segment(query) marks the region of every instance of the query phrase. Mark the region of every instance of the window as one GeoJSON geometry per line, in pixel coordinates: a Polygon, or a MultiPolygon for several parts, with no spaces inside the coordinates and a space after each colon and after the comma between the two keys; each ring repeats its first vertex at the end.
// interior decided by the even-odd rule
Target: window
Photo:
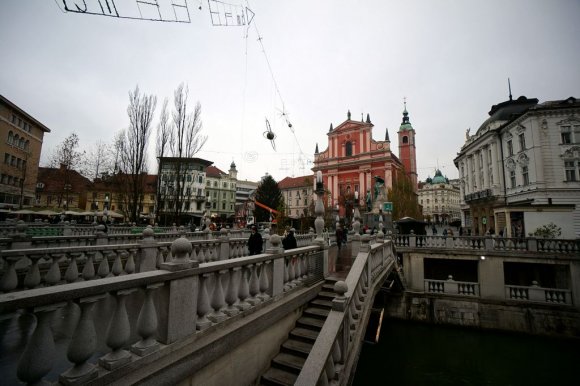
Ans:
{"type": "Polygon", "coordinates": [[[217,208],[216,202],[213,202],[212,204],[212,208],[215,209],[217,208]]]}
{"type": "Polygon", "coordinates": [[[526,149],[525,139],[525,135],[524,133],[520,133],[519,135],[519,139],[520,151],[522,151],[526,149]]]}
{"type": "Polygon", "coordinates": [[[350,142],[346,142],[345,149],[345,156],[352,156],[352,142],[348,141],[350,142]]]}
{"type": "Polygon", "coordinates": [[[507,143],[508,156],[514,155],[513,154],[513,147],[512,140],[508,140],[507,143]]]}
{"type": "Polygon", "coordinates": [[[522,166],[522,174],[523,184],[524,186],[529,185],[529,181],[528,168],[527,166],[522,166]]]}
{"type": "Polygon", "coordinates": [[[13,141],[14,135],[12,131],[9,131],[8,138],[8,144],[11,145],[12,145],[13,141]]]}
{"type": "Polygon", "coordinates": [[[511,188],[515,188],[516,186],[516,182],[515,171],[513,170],[511,171],[510,172],[510,176],[511,188]]]}
{"type": "Polygon", "coordinates": [[[492,162],[492,153],[491,148],[488,148],[488,164],[491,164],[492,162]]]}
{"type": "Polygon", "coordinates": [[[562,126],[561,129],[561,136],[562,144],[571,144],[572,142],[572,135],[570,126],[562,126]]]}
{"type": "Polygon", "coordinates": [[[191,182],[192,180],[192,176],[188,174],[187,177],[187,182],[191,182]]]}
{"type": "Polygon", "coordinates": [[[292,191],[289,191],[288,193],[288,197],[291,198],[292,196],[292,191]]]}
{"type": "Polygon", "coordinates": [[[565,161],[565,169],[566,181],[571,182],[577,181],[576,164],[578,163],[575,161],[565,161]]]}
{"type": "Polygon", "coordinates": [[[409,143],[408,142],[408,138],[407,136],[403,136],[402,142],[405,144],[409,143]]]}
{"type": "Polygon", "coordinates": [[[226,203],[224,202],[222,202],[222,210],[225,210],[226,208],[226,203]]]}
{"type": "Polygon", "coordinates": [[[7,164],[11,163],[10,162],[10,154],[6,153],[5,154],[4,163],[7,164]]]}
{"type": "Polygon", "coordinates": [[[301,205],[299,203],[299,199],[296,199],[296,206],[297,206],[301,205]]]}
{"type": "Polygon", "coordinates": [[[227,184],[225,181],[223,184],[223,188],[227,188],[227,184]]]}

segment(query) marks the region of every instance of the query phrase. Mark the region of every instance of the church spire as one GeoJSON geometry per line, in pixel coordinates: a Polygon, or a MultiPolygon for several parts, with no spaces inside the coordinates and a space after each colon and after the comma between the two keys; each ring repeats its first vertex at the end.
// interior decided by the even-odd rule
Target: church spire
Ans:
{"type": "Polygon", "coordinates": [[[330,125],[329,132],[332,132],[333,130],[333,124],[331,123],[330,125]]]}
{"type": "Polygon", "coordinates": [[[385,131],[385,141],[390,142],[388,130],[388,128],[386,128],[385,131]]]}
{"type": "MultiPolygon", "coordinates": [[[[318,154],[319,152],[318,143],[316,143],[315,154],[318,154]]],[[[331,125],[332,127],[332,124],[331,125]]]]}
{"type": "Polygon", "coordinates": [[[409,118],[409,114],[406,107],[406,96],[404,99],[404,106],[402,122],[400,126],[400,131],[413,130],[413,128],[410,122],[409,118]]]}
{"type": "Polygon", "coordinates": [[[370,125],[371,121],[370,118],[370,114],[368,113],[367,112],[366,123],[369,123],[370,125]]]}

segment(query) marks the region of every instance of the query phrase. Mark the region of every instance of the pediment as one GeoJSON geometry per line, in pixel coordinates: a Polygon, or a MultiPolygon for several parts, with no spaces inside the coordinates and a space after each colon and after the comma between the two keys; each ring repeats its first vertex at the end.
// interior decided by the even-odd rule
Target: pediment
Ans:
{"type": "Polygon", "coordinates": [[[342,123],[333,130],[333,134],[335,132],[345,131],[356,130],[369,126],[372,127],[373,125],[368,123],[349,120],[346,121],[342,123]]]}

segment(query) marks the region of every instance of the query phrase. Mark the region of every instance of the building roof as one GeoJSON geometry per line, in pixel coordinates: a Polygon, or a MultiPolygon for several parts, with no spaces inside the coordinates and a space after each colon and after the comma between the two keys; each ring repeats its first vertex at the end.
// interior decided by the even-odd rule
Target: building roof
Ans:
{"type": "MultiPolygon", "coordinates": [[[[45,184],[44,185],[43,191],[50,192],[62,192],[64,188],[63,173],[66,171],[63,167],[59,168],[39,167],[38,170],[37,182],[45,184]]],[[[80,192],[86,190],[91,183],[89,179],[83,176],[75,170],[70,169],[68,172],[69,183],[71,186],[71,192],[80,192]]]]}
{"type": "Polygon", "coordinates": [[[21,114],[31,121],[38,127],[45,132],[51,132],[51,130],[44,125],[25,111],[19,107],[2,95],[0,93],[0,100],[12,108],[16,110],[21,114]]]}
{"type": "Polygon", "coordinates": [[[190,158],[182,157],[184,158],[176,157],[156,157],[159,159],[163,162],[167,162],[168,163],[181,161],[182,163],[187,162],[196,163],[207,167],[214,163],[212,162],[214,161],[209,161],[204,159],[198,158],[192,157],[194,158],[190,158]]]}
{"type": "Polygon", "coordinates": [[[307,176],[293,177],[286,177],[278,183],[279,189],[288,189],[306,187],[312,186],[314,177],[311,175],[305,175],[307,176]]]}
{"type": "Polygon", "coordinates": [[[511,99],[492,106],[490,111],[488,113],[490,117],[485,121],[482,124],[476,132],[476,135],[486,129],[492,122],[499,121],[509,121],[521,115],[538,103],[538,98],[533,98],[529,99],[524,96],[521,96],[515,100],[511,99]]]}
{"type": "MultiPolygon", "coordinates": [[[[104,192],[113,191],[119,191],[120,188],[119,183],[119,178],[127,178],[129,175],[121,174],[117,174],[117,175],[109,177],[105,179],[98,178],[93,181],[90,185],[90,189],[94,191],[100,191],[104,192]]],[[[155,194],[157,190],[157,175],[150,175],[145,175],[144,184],[143,188],[142,193],[147,194],[155,194]]]]}
{"type": "Polygon", "coordinates": [[[434,177],[431,181],[431,184],[444,184],[448,182],[447,178],[444,177],[439,169],[437,169],[434,177]]]}
{"type": "Polygon", "coordinates": [[[209,177],[219,177],[223,175],[228,175],[220,169],[214,166],[208,166],[206,172],[206,176],[209,177]]]}

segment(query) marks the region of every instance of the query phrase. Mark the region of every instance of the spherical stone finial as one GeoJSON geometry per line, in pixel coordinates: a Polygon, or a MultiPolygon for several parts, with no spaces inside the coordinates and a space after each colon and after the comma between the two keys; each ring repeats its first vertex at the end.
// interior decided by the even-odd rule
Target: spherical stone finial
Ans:
{"type": "Polygon", "coordinates": [[[154,236],[154,231],[151,226],[152,225],[148,225],[143,231],[142,234],[144,238],[153,238],[154,236]]]}
{"type": "Polygon", "coordinates": [[[183,237],[181,237],[172,242],[171,247],[171,252],[175,260],[182,261],[186,259],[188,255],[190,255],[193,249],[190,241],[183,237]]]}
{"type": "Polygon", "coordinates": [[[337,293],[338,296],[336,297],[343,298],[344,298],[344,294],[348,291],[348,285],[343,281],[337,281],[334,286],[334,292],[337,293]]]}
{"type": "Polygon", "coordinates": [[[278,248],[280,244],[281,240],[280,236],[276,234],[273,234],[270,238],[270,243],[271,243],[273,248],[278,248]]]}

